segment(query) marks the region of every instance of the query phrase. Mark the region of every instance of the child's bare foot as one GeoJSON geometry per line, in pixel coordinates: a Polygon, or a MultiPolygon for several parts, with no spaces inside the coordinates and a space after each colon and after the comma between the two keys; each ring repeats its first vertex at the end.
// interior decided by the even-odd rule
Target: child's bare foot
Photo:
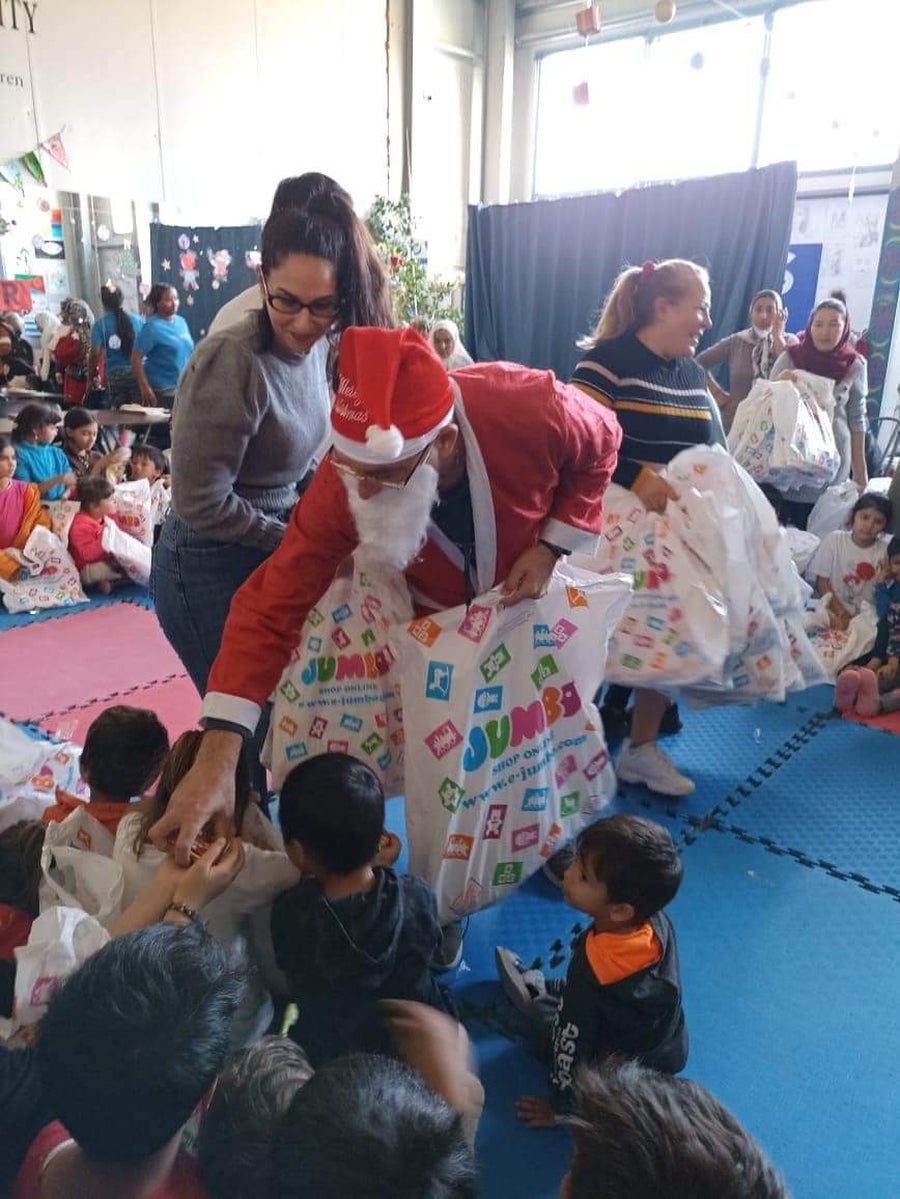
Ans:
{"type": "Polygon", "coordinates": [[[102,580],[97,585],[97,590],[103,595],[109,595],[112,590],[112,583],[108,580],[102,580]]]}
{"type": "Polygon", "coordinates": [[[870,670],[864,668],[859,671],[860,681],[855,707],[855,713],[867,719],[878,715],[880,708],[880,702],[878,680],[877,676],[870,670]]]}

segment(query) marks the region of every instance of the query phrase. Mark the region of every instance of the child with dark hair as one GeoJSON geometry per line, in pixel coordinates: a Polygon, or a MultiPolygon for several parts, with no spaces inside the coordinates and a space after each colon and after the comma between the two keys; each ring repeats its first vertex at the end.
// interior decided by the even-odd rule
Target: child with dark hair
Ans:
{"type": "Polygon", "coordinates": [[[866,493],[857,500],[850,513],[847,530],[836,530],[825,535],[811,558],[806,571],[807,576],[814,581],[818,596],[832,595],[828,606],[831,627],[845,631],[853,617],[858,614],[863,603],[874,604],[875,579],[884,558],[888,539],[884,534],[891,520],[892,508],[890,501],[880,494],[866,493]]]}
{"type": "Polygon", "coordinates": [[[574,1154],[560,1191],[561,1199],[766,1199],[791,1199],[786,1186],[757,1143],[709,1092],[693,1081],[676,1079],[630,1061],[612,1061],[598,1069],[582,1068],[574,1085],[575,1112],[566,1122],[574,1135],[574,1154]]]}
{"type": "Polygon", "coordinates": [[[13,435],[16,453],[15,478],[23,482],[36,484],[43,500],[52,501],[64,498],[77,481],[65,452],[55,442],[62,419],[59,409],[40,403],[28,403],[16,414],[13,435]]]}
{"type": "Polygon", "coordinates": [[[130,476],[131,480],[146,479],[151,485],[164,478],[168,471],[168,465],[164,454],[159,448],[148,443],[139,443],[132,447],[130,465],[130,476]]]}
{"type": "MultiPolygon", "coordinates": [[[[169,751],[168,733],[155,714],[149,710],[125,705],[114,705],[101,713],[89,726],[80,760],[81,777],[90,789],[89,813],[114,835],[133,798],[142,796],[157,778],[169,751]]],[[[44,824],[65,819],[76,807],[84,806],[86,802],[58,789],[55,804],[41,815],[44,824]]]]}
{"type": "Polygon", "coordinates": [[[197,1157],[200,1174],[209,1194],[217,1199],[252,1199],[272,1193],[273,1173],[272,1151],[279,1123],[289,1108],[297,1091],[309,1081],[313,1071],[302,1049],[288,1037],[267,1036],[232,1056],[219,1076],[212,1099],[202,1119],[197,1146],[197,1157]]]}
{"type": "MultiPolygon", "coordinates": [[[[251,791],[247,759],[241,758],[236,767],[234,827],[244,843],[245,862],[233,885],[211,902],[203,916],[210,933],[233,954],[249,958],[252,968],[242,1005],[234,1023],[232,1047],[237,1048],[266,1033],[274,1014],[269,990],[283,989],[284,981],[276,974],[268,940],[269,909],[275,897],[297,883],[299,873],[285,852],[280,836],[262,814],[251,791]]],[[[147,887],[166,855],[149,840],[149,829],[161,818],[177,786],[194,764],[203,733],[190,729],[176,740],[166,760],[154,795],[129,808],[118,825],[112,857],[123,867],[123,906],[128,905],[147,887]]],[[[207,828],[195,844],[194,855],[202,855],[215,834],[207,828]]]]}
{"type": "Polygon", "coordinates": [[[32,924],[39,914],[39,889],[41,878],[41,857],[44,840],[44,827],[41,821],[27,820],[19,822],[0,832],[0,1017],[8,1018],[12,1015],[15,973],[15,949],[27,944],[32,924]]]}
{"type": "Polygon", "coordinates": [[[900,710],[900,537],[894,536],[888,544],[886,557],[875,578],[874,599],[879,623],[873,651],[840,673],[835,685],[835,705],[841,712],[852,712],[865,718],[900,710]]]}
{"type": "Polygon", "coordinates": [[[118,564],[114,556],[103,547],[102,538],[106,519],[111,520],[122,528],[112,500],[116,489],[107,478],[88,476],[79,479],[76,486],[76,496],[82,506],[70,525],[68,548],[85,586],[95,585],[102,594],[109,594],[114,583],[126,581],[127,577],[118,564]]]}
{"type": "Polygon", "coordinates": [[[279,817],[288,855],[304,878],[273,904],[271,930],[276,959],[301,1010],[292,1032],[315,1066],[342,1053],[357,1051],[391,1051],[377,1000],[409,998],[446,1011],[445,1000],[430,971],[441,940],[435,897],[425,882],[413,876],[398,876],[390,867],[374,864],[384,828],[384,796],[378,777],[362,762],[347,754],[327,753],[298,764],[287,777],[281,791],[279,817]]]}
{"type": "Polygon", "coordinates": [[[114,1195],[127,1199],[151,1195],[159,1199],[200,1199],[204,1194],[194,1166],[179,1150],[180,1129],[214,1081],[228,1053],[230,1025],[241,997],[242,982],[221,946],[195,921],[172,911],[163,922],[113,940],[83,964],[56,992],[42,1021],[36,1055],[42,1084],[59,1122],[47,1126],[34,1141],[18,1177],[14,1199],[58,1199],[78,1195],[114,1195]]]}
{"type": "Polygon", "coordinates": [[[348,1197],[409,1196],[418,1199],[474,1199],[478,1192],[476,1166],[462,1130],[462,1117],[425,1085],[420,1076],[407,1065],[386,1057],[355,1054],[327,1063],[296,1095],[276,1134],[273,1159],[275,1186],[271,1193],[282,1199],[344,1199],[348,1197]]]}
{"type": "Polygon", "coordinates": [[[77,479],[87,476],[106,476],[108,471],[118,476],[122,473],[130,452],[124,447],[118,447],[110,453],[102,454],[94,449],[98,434],[98,427],[94,414],[81,406],[71,408],[66,412],[63,423],[63,449],[77,479]]]}
{"type": "MultiPolygon", "coordinates": [[[[675,1074],[685,1067],[688,1053],[688,1039],[683,1010],[678,955],[674,929],[662,910],[675,896],[682,880],[683,865],[669,831],[654,822],[630,815],[618,815],[593,823],[579,835],[574,858],[563,879],[563,894],[570,905],[591,917],[591,925],[576,941],[563,986],[553,986],[537,969],[525,969],[512,951],[498,947],[495,954],[501,984],[508,997],[539,1031],[543,1045],[552,1021],[552,1061],[550,1079],[556,1102],[567,1100],[576,1069],[583,1064],[595,1064],[612,1054],[632,1058],[658,1070],[675,1074]]],[[[558,1122],[553,1105],[539,1096],[524,1096],[517,1104],[520,1119],[537,1128],[558,1122]]]]}

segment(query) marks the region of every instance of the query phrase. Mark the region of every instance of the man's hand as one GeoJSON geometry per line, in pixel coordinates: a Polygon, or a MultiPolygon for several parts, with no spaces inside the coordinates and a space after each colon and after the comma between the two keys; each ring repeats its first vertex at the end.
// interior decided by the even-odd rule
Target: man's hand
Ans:
{"type": "Polygon", "coordinates": [[[523,600],[540,598],[545,595],[557,560],[556,555],[545,545],[539,543],[524,552],[515,562],[501,588],[502,596],[500,608],[510,607],[523,600]]]}
{"type": "Polygon", "coordinates": [[[664,513],[669,500],[677,500],[678,496],[671,484],[656,472],[645,467],[633,486],[633,490],[648,511],[664,513]]]}
{"type": "Polygon", "coordinates": [[[210,730],[204,734],[194,765],[176,788],[163,815],[150,830],[150,838],[158,848],[166,850],[171,848],[177,863],[182,866],[189,866],[191,847],[205,826],[211,822],[214,837],[229,837],[232,831],[235,795],[235,770],[242,746],[241,734],[223,730],[210,730]]]}
{"type": "Polygon", "coordinates": [[[558,1116],[549,1101],[539,1096],[528,1095],[520,1098],[516,1101],[516,1110],[518,1118],[532,1128],[544,1128],[555,1127],[559,1122],[558,1116]]]}

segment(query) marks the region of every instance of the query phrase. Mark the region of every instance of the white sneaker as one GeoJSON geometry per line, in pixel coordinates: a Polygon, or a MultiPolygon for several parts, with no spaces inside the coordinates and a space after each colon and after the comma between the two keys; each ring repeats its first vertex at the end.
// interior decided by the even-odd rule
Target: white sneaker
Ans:
{"type": "Polygon", "coordinates": [[[623,744],[615,769],[618,778],[624,782],[642,784],[655,793],[675,797],[687,796],[695,791],[695,785],[693,781],[680,773],[666,754],[661,750],[656,742],[647,742],[637,747],[632,746],[630,740],[626,740],[623,744]]]}

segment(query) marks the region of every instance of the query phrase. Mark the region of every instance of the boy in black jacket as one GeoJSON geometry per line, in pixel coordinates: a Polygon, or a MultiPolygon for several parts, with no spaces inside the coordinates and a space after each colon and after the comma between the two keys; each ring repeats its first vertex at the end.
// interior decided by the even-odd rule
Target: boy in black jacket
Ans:
{"type": "MultiPolygon", "coordinates": [[[[567,1100],[576,1070],[582,1064],[596,1065],[610,1054],[632,1059],[672,1075],[685,1068],[688,1040],[682,1004],[678,957],[674,929],[661,909],[673,899],[681,883],[683,866],[671,836],[662,826],[634,816],[617,815],[590,825],[578,838],[575,855],[563,878],[563,894],[570,905],[592,917],[592,926],[576,941],[564,984],[548,984],[539,970],[524,970],[517,956],[501,947],[494,951],[501,982],[511,1001],[532,1020],[545,1027],[552,1021],[551,1082],[556,1102],[567,1100]]],[[[516,1104],[520,1119],[532,1126],[546,1126],[557,1122],[553,1104],[538,1096],[525,1096],[516,1104]]]]}
{"type": "Polygon", "coordinates": [[[399,876],[390,868],[373,864],[384,828],[384,796],[378,777],[362,762],[346,754],[326,753],[295,766],[285,781],[280,796],[279,819],[287,853],[305,878],[275,901],[270,921],[276,962],[286,976],[300,1015],[291,1032],[316,1068],[332,1057],[356,1051],[393,1052],[377,1005],[380,999],[408,999],[448,1010],[429,967],[442,940],[435,898],[425,881],[411,876],[399,876]]]}

